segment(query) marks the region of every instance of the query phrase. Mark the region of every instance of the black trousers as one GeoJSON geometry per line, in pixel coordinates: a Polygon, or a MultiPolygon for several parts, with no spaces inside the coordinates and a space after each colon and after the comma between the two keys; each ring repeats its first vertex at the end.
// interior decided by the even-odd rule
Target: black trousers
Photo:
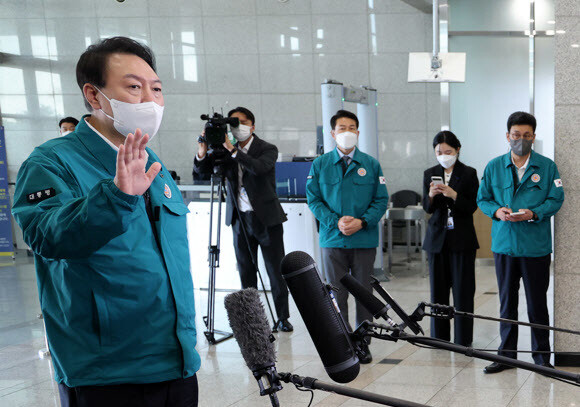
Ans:
{"type": "MultiPolygon", "coordinates": [[[[526,298],[529,322],[544,325],[549,325],[549,317],[547,305],[547,290],[549,286],[549,269],[551,261],[550,255],[539,257],[516,257],[494,253],[495,264],[500,300],[500,318],[518,320],[518,306],[520,278],[523,282],[526,298]]],[[[517,358],[517,354],[518,330],[518,326],[507,323],[500,323],[500,330],[501,342],[499,354],[508,357],[517,358]]],[[[533,351],[550,351],[549,330],[531,328],[531,346],[533,351]]],[[[550,361],[550,354],[532,353],[535,364],[540,364],[550,361]]]]}
{"type": "MultiPolygon", "coordinates": [[[[460,251],[451,251],[444,248],[441,253],[428,253],[431,294],[431,302],[440,304],[449,305],[450,291],[452,291],[454,307],[460,311],[473,313],[474,309],[475,279],[475,264],[476,250],[460,251]]],[[[469,347],[473,340],[473,319],[460,316],[454,316],[454,343],[469,347]]],[[[437,338],[450,341],[450,320],[431,318],[431,336],[437,338]]]]}
{"type": "MultiPolygon", "coordinates": [[[[349,292],[342,284],[340,280],[345,274],[349,273],[371,292],[373,289],[370,282],[370,277],[373,270],[376,253],[376,248],[363,248],[357,249],[335,248],[322,248],[322,259],[324,267],[325,278],[329,284],[338,289],[335,295],[340,311],[346,323],[352,329],[349,320],[348,302],[349,292]]],[[[373,322],[373,314],[365,308],[363,304],[355,299],[356,309],[356,327],[366,320],[373,322]]]]}
{"type": "Polygon", "coordinates": [[[283,225],[280,224],[266,228],[259,220],[253,211],[239,213],[245,226],[249,242],[248,246],[239,219],[236,215],[232,225],[233,230],[234,246],[241,282],[242,288],[258,287],[258,282],[256,269],[252,261],[252,254],[257,263],[258,245],[261,249],[271,285],[272,293],[278,319],[282,320],[289,319],[288,290],[286,283],[281,274],[280,265],[285,254],[283,238],[283,225]]]}
{"type": "Polygon", "coordinates": [[[198,407],[198,384],[196,374],[188,378],[157,383],[141,384],[128,384],[97,386],[81,386],[72,388],[63,384],[59,384],[61,407],[183,407],[198,407]]]}

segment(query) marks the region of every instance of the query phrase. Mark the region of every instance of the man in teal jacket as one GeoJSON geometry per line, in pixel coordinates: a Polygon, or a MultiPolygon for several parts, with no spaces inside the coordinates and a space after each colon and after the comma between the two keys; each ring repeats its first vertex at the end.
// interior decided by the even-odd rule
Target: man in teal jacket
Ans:
{"type": "MultiPolygon", "coordinates": [[[[339,290],[335,294],[341,313],[348,324],[348,292],[340,282],[341,278],[349,272],[371,292],[370,277],[373,267],[379,240],[379,230],[378,223],[387,210],[388,196],[385,179],[378,161],[355,147],[358,140],[358,118],[351,112],[341,110],[331,119],[332,135],[338,145],[336,149],[317,158],[313,163],[307,181],[306,190],[309,207],[320,224],[319,232],[325,273],[327,282],[339,290]]],[[[373,316],[360,302],[356,300],[356,320],[357,326],[365,320],[372,321],[373,316]]],[[[373,359],[366,345],[359,356],[361,363],[370,363],[373,359]]]]}
{"type": "Polygon", "coordinates": [[[187,208],[168,171],[146,145],[160,125],[164,104],[160,81],[155,72],[154,56],[148,48],[128,38],[114,37],[89,47],[77,63],[77,79],[91,114],[84,116],[74,132],[37,147],[21,167],[17,179],[13,214],[22,228],[25,240],[34,252],[41,306],[63,406],[126,406],[130,405],[197,406],[197,373],[201,359],[195,349],[196,337],[193,286],[190,273],[186,221],[187,208]]]}
{"type": "MultiPolygon", "coordinates": [[[[479,208],[492,219],[492,242],[500,299],[500,317],[517,321],[519,287],[521,278],[525,288],[529,322],[549,325],[546,293],[548,289],[552,247],[550,218],[557,213],[564,201],[563,186],[555,162],[531,150],[535,137],[536,119],[530,114],[523,112],[515,112],[508,119],[506,136],[511,148],[510,153],[497,157],[487,164],[477,197],[479,208]]],[[[517,359],[518,326],[506,323],[500,323],[501,344],[499,354],[517,359]]],[[[549,331],[531,328],[532,351],[550,351],[549,331]]],[[[549,353],[533,353],[534,363],[551,367],[549,353]]],[[[497,373],[509,368],[506,364],[493,363],[484,369],[484,373],[497,373]]]]}

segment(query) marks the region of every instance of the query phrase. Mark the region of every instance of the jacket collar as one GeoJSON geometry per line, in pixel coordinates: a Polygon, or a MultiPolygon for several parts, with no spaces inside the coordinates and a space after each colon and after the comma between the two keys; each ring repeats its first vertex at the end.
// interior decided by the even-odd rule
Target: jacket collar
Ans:
{"type": "Polygon", "coordinates": [[[458,160],[455,164],[449,183],[449,186],[454,189],[456,187],[460,180],[465,168],[465,165],[458,160]]]}
{"type": "Polygon", "coordinates": [[[117,152],[97,134],[94,130],[90,128],[86,122],[90,115],[84,115],[75,129],[75,134],[78,139],[96,159],[96,160],[100,162],[110,175],[114,176],[116,173],[116,162],[117,152]]]}
{"type": "MultiPolygon", "coordinates": [[[[116,169],[117,151],[112,148],[99,134],[88,125],[86,120],[91,116],[87,114],[81,119],[75,129],[75,134],[78,139],[106,170],[113,178],[116,174],[116,169]]],[[[146,165],[146,170],[157,160],[151,150],[147,146],[146,150],[148,154],[148,161],[146,165]]]]}
{"type": "MultiPolygon", "coordinates": [[[[331,153],[333,156],[333,160],[331,161],[335,164],[339,163],[341,159],[341,156],[338,151],[338,147],[336,147],[331,153]]],[[[355,147],[353,156],[352,160],[357,163],[360,164],[361,160],[361,154],[360,150],[356,147],[355,147]]]]}
{"type": "MultiPolygon", "coordinates": [[[[531,153],[529,160],[528,168],[532,167],[536,167],[536,168],[540,167],[538,160],[539,160],[539,154],[532,150],[531,153]]],[[[502,157],[503,164],[505,168],[507,168],[514,165],[512,161],[511,153],[511,149],[509,152],[502,157]]],[[[527,173],[527,168],[526,171],[527,173]]]]}

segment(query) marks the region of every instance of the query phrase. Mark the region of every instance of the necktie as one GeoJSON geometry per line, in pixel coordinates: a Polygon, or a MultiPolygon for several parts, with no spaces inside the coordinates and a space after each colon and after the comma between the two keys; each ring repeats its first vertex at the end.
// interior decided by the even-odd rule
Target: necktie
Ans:
{"type": "Polygon", "coordinates": [[[350,157],[345,155],[342,158],[341,164],[342,162],[343,176],[344,176],[348,168],[349,164],[350,157]]]}

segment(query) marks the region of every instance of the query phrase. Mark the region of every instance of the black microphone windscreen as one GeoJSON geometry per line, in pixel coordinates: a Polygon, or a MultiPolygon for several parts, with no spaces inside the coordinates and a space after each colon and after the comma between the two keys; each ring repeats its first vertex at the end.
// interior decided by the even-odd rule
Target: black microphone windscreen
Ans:
{"type": "Polygon", "coordinates": [[[281,265],[282,274],[287,274],[293,271],[300,270],[308,266],[315,264],[314,259],[308,254],[304,252],[300,251],[295,251],[286,255],[283,259],[281,265]]]}
{"type": "Polygon", "coordinates": [[[359,361],[353,348],[348,331],[336,304],[331,298],[327,288],[323,283],[317,269],[315,261],[307,253],[296,251],[285,256],[281,263],[281,271],[327,373],[332,380],[341,383],[346,383],[356,379],[360,369],[359,361]]]}
{"type": "Polygon", "coordinates": [[[344,286],[357,300],[361,302],[364,307],[376,317],[386,307],[380,300],[373,296],[371,292],[366,288],[355,278],[351,275],[347,273],[342,277],[340,281],[344,286]]]}
{"type": "Polygon", "coordinates": [[[239,345],[243,357],[247,365],[252,371],[267,366],[274,366],[276,358],[274,346],[271,340],[271,329],[268,322],[263,305],[260,300],[259,293],[255,288],[249,288],[229,294],[225,298],[224,303],[230,325],[233,331],[234,336],[239,345]]]}

